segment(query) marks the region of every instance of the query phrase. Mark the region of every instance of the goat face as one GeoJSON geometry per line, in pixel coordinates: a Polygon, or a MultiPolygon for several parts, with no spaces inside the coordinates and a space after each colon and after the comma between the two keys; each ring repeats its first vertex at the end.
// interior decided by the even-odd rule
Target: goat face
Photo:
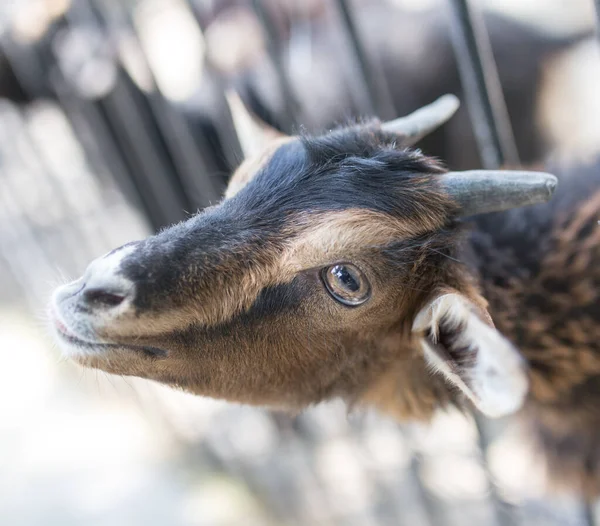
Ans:
{"type": "Polygon", "coordinates": [[[80,280],[56,290],[51,305],[55,331],[66,354],[82,364],[118,374],[138,376],[185,388],[195,393],[242,402],[295,409],[335,396],[387,405],[380,394],[391,389],[399,395],[409,387],[423,394],[405,413],[421,415],[453,397],[429,374],[428,363],[488,414],[505,414],[519,408],[528,386],[518,353],[493,327],[484,304],[456,257],[461,228],[456,220],[461,210],[444,183],[446,175],[436,162],[399,145],[398,136],[375,124],[346,128],[315,138],[292,138],[281,141],[257,162],[243,165],[233,179],[227,198],[220,204],[143,241],[130,243],[93,262],[80,280]]]}

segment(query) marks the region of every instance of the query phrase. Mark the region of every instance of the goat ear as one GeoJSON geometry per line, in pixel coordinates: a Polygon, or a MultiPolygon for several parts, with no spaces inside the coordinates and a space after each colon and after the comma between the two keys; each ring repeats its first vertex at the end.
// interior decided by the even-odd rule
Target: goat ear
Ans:
{"type": "Polygon", "coordinates": [[[528,390],[528,382],[524,361],[513,345],[495,329],[487,311],[475,302],[483,299],[472,301],[465,296],[454,291],[450,291],[437,296],[432,300],[418,313],[413,324],[413,333],[419,338],[425,359],[433,370],[443,375],[447,381],[463,392],[483,414],[493,417],[499,417],[513,413],[521,407],[528,390]]]}
{"type": "Polygon", "coordinates": [[[265,123],[249,110],[236,92],[229,89],[226,93],[226,97],[233,122],[245,159],[248,159],[256,156],[263,152],[267,146],[275,140],[287,137],[286,135],[265,123]]]}

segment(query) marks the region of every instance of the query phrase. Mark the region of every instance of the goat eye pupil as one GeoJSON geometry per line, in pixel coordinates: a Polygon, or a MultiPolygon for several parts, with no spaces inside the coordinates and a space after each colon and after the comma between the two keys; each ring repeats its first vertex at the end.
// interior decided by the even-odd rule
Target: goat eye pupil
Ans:
{"type": "Polygon", "coordinates": [[[364,274],[356,267],[350,264],[339,264],[324,268],[322,272],[322,279],[330,295],[339,302],[345,305],[352,306],[356,306],[365,302],[370,296],[370,286],[364,274]]]}
{"type": "Polygon", "coordinates": [[[332,271],[337,277],[339,280],[349,291],[354,292],[358,291],[360,287],[359,283],[353,277],[345,266],[338,266],[333,267],[332,271]]]}

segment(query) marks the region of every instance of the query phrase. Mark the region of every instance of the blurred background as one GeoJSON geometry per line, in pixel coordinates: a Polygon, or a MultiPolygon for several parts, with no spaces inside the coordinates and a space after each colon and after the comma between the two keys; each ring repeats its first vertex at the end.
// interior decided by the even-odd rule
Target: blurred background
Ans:
{"type": "MultiPolygon", "coordinates": [[[[125,242],[143,237],[218,200],[232,170],[241,162],[249,137],[237,133],[224,93],[231,88],[265,121],[286,132],[324,130],[348,120],[376,115],[384,119],[407,113],[450,91],[464,98],[453,42],[448,0],[1,0],[0,17],[0,524],[10,526],[84,526],[441,525],[593,525],[592,510],[576,495],[548,496],[543,465],[514,421],[480,422],[453,412],[438,415],[431,426],[402,425],[365,412],[349,414],[343,404],[331,403],[291,416],[194,397],[146,381],[113,377],[62,361],[45,328],[45,304],[53,285],[80,275],[90,260],[125,242]]],[[[513,150],[502,160],[532,166],[550,158],[587,159],[600,150],[600,53],[594,33],[594,0],[484,0],[474,3],[482,11],[514,135],[513,150]]],[[[452,168],[471,168],[492,164],[471,126],[477,107],[465,104],[453,120],[418,146],[445,161],[452,168]]]]}

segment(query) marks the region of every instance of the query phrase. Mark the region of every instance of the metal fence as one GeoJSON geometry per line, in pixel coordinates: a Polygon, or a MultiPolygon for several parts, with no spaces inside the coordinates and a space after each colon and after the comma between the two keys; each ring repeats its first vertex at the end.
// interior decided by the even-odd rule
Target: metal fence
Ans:
{"type": "MultiPolygon", "coordinates": [[[[211,85],[211,115],[201,107],[178,105],[164,97],[131,12],[145,3],[110,0],[73,1],[63,15],[52,20],[43,34],[24,44],[6,34],[0,43],[4,88],[13,102],[0,104],[0,170],[1,190],[0,265],[5,302],[15,302],[25,295],[36,304],[47,277],[58,264],[68,273],[78,273],[92,256],[181,219],[219,199],[229,173],[241,160],[242,152],[225,99],[226,78],[205,59],[211,85]]],[[[189,429],[191,414],[181,415],[170,405],[160,411],[188,451],[189,466],[223,472],[238,480],[265,507],[257,517],[248,517],[244,524],[418,524],[443,526],[453,524],[596,524],[591,503],[570,501],[565,504],[542,499],[523,501],[499,482],[493,447],[507,432],[506,422],[490,423],[457,415],[441,416],[428,433],[408,426],[400,427],[372,415],[347,417],[344,409],[334,404],[294,418],[235,408],[228,409],[206,430],[189,429]],[[441,471],[454,480],[444,489],[438,488],[441,471]],[[451,487],[465,478],[465,491],[451,487]]],[[[519,160],[486,29],[476,4],[465,0],[448,0],[448,18],[464,92],[483,166],[491,168],[504,164],[518,165],[519,160]]],[[[356,72],[361,113],[386,118],[397,116],[390,90],[378,64],[370,59],[351,1],[336,0],[330,4],[347,39],[348,58],[356,72]]],[[[270,2],[254,0],[250,3],[262,28],[282,104],[278,124],[286,131],[298,130],[298,100],[283,63],[281,35],[270,2]]],[[[202,33],[207,28],[206,2],[189,2],[184,5],[202,33]]]]}

